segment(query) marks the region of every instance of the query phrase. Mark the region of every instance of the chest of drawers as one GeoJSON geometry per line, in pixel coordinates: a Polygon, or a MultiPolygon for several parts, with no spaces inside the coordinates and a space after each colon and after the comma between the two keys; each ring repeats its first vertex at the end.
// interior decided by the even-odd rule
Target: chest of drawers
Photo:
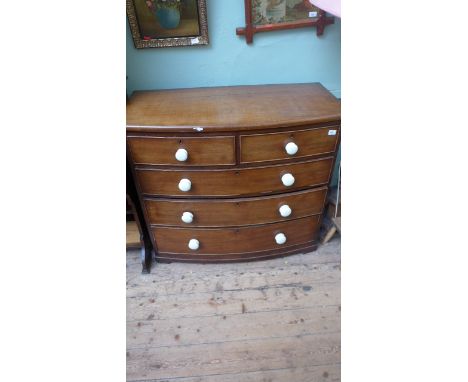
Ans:
{"type": "Polygon", "coordinates": [[[127,153],[149,234],[158,260],[204,262],[241,261],[262,259],[315,250],[317,246],[317,237],[340,136],[340,104],[321,84],[295,84],[206,88],[135,92],[127,104],[127,153]]]}

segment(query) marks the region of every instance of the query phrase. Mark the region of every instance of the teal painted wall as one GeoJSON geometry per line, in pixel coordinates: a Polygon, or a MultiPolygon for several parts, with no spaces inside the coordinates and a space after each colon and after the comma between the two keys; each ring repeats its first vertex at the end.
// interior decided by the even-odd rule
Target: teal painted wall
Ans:
{"type": "Polygon", "coordinates": [[[327,27],[323,36],[318,39],[314,28],[269,32],[255,35],[253,45],[247,45],[243,37],[236,36],[235,28],[244,25],[244,0],[207,0],[208,25],[210,42],[209,46],[135,49],[127,21],[127,89],[129,94],[135,90],[231,85],[287,83],[320,82],[336,96],[340,98],[340,19],[336,20],[335,24],[327,27]]]}
{"type": "Polygon", "coordinates": [[[261,33],[255,35],[253,44],[247,45],[244,39],[235,34],[235,28],[244,25],[244,0],[207,0],[208,25],[210,44],[206,46],[135,49],[127,21],[127,91],[129,95],[135,90],[162,89],[232,85],[320,82],[337,97],[341,98],[340,55],[340,20],[336,19],[334,25],[326,27],[324,35],[318,38],[314,28],[309,28],[261,33]]]}

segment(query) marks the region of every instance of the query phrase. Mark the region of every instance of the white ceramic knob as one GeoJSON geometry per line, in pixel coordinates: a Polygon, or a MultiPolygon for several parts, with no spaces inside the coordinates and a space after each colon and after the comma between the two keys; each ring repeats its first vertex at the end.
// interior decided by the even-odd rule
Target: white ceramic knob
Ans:
{"type": "Polygon", "coordinates": [[[182,217],[181,215],[181,220],[185,223],[192,223],[194,215],[190,212],[183,212],[182,217]]]}
{"type": "Polygon", "coordinates": [[[179,148],[181,149],[178,149],[175,155],[176,160],[179,161],[183,162],[187,160],[188,158],[188,151],[185,149],[179,148]]]}
{"type": "Polygon", "coordinates": [[[282,217],[286,217],[290,216],[292,212],[291,208],[287,205],[283,205],[279,208],[279,212],[282,217]]]}
{"type": "Polygon", "coordinates": [[[279,233],[275,235],[275,240],[277,244],[281,244],[280,245],[285,243],[286,241],[286,237],[283,233],[279,233]]]}
{"type": "Polygon", "coordinates": [[[285,149],[288,155],[292,155],[296,154],[298,150],[298,146],[293,142],[290,142],[285,145],[285,149]]]}
{"type": "Polygon", "coordinates": [[[180,180],[178,187],[181,191],[186,192],[190,190],[191,188],[191,181],[188,179],[185,178],[180,180]]]}
{"type": "Polygon", "coordinates": [[[292,174],[288,173],[285,173],[281,178],[282,183],[286,186],[290,186],[294,184],[295,180],[295,179],[292,174]]]}
{"type": "Polygon", "coordinates": [[[199,241],[196,239],[190,239],[189,244],[188,242],[188,247],[192,250],[197,250],[199,247],[199,241]]]}

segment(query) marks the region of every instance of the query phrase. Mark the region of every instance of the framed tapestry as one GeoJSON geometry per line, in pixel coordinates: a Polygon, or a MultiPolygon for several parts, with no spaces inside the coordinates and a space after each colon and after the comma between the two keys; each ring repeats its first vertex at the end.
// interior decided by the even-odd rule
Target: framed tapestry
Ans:
{"type": "Polygon", "coordinates": [[[206,6],[206,0],[127,0],[127,14],[135,48],[145,48],[202,45],[208,45],[208,32],[206,6]]]}
{"type": "Polygon", "coordinates": [[[317,35],[319,36],[323,34],[325,26],[334,23],[333,17],[327,17],[325,12],[313,5],[307,0],[244,0],[245,4],[245,13],[246,27],[236,28],[236,35],[245,35],[247,43],[252,43],[254,34],[260,32],[307,27],[314,26],[317,28],[317,35]]]}

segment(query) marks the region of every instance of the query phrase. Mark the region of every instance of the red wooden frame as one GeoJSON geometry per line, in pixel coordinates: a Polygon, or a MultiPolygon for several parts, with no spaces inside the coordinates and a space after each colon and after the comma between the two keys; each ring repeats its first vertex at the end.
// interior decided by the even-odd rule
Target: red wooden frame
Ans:
{"type": "Polygon", "coordinates": [[[324,30],[327,25],[334,24],[334,17],[326,17],[326,11],[320,10],[318,16],[309,20],[301,20],[290,22],[285,22],[273,24],[254,25],[252,21],[252,0],[244,0],[245,4],[245,16],[246,26],[236,28],[236,35],[244,35],[247,44],[251,44],[253,41],[253,36],[255,33],[272,31],[276,30],[293,29],[307,27],[316,27],[316,32],[317,36],[321,36],[324,32],[324,30]]]}

